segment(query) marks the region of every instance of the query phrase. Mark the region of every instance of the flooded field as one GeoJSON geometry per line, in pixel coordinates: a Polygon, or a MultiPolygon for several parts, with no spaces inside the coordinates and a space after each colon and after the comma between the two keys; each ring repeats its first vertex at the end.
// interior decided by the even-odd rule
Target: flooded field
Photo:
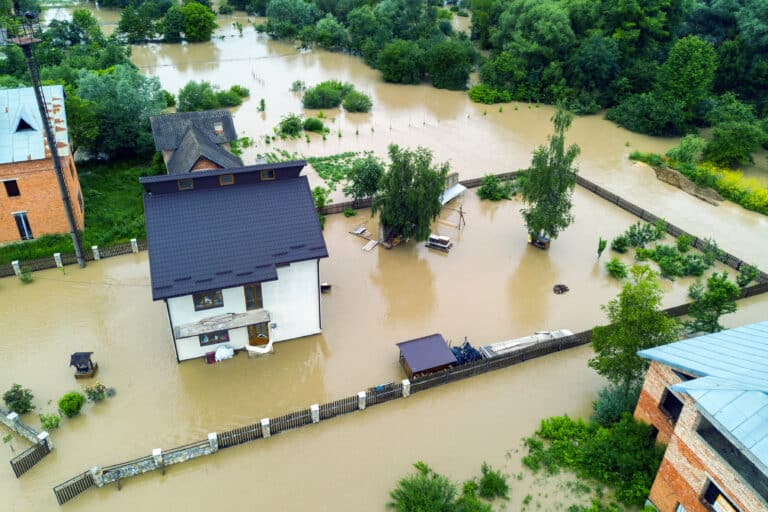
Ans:
{"type": "MultiPolygon", "coordinates": [[[[577,187],[575,197],[576,222],[545,253],[527,245],[517,202],[481,203],[472,190],[462,197],[468,227],[457,233],[455,212],[448,210],[435,230],[455,238],[455,247],[447,256],[413,243],[395,250],[360,251],[364,241],[347,233],[363,222],[375,233],[375,223],[364,210],[353,217],[329,216],[324,232],[331,257],[321,262],[321,279],[332,284],[332,293],[323,297],[323,334],[276,345],[275,355],[251,361],[243,354],[217,365],[206,365],[200,360],[176,364],[164,305],[151,301],[146,253],[116,257],[78,269],[38,271],[34,284],[24,286],[14,279],[0,279],[0,373],[3,388],[16,381],[33,390],[39,413],[54,412],[56,400],[65,392],[79,387],[67,365],[71,351],[93,350],[100,367],[99,380],[117,389],[117,396],[87,409],[51,435],[57,449],[18,481],[6,463],[0,471],[0,493],[12,511],[57,509],[51,487],[95,464],[106,465],[203,438],[206,434],[352,394],[364,388],[404,377],[397,362],[396,342],[438,331],[457,344],[467,336],[474,345],[521,336],[543,329],[585,330],[605,320],[598,307],[617,294],[620,284],[608,276],[595,254],[598,237],[613,238],[637,218],[577,187]],[[571,291],[561,296],[551,293],[553,284],[567,283],[571,291]]],[[[516,475],[520,470],[519,455],[504,456],[547,415],[586,415],[602,380],[585,365],[591,350],[582,347],[392,402],[370,410],[225,451],[212,457],[127,481],[122,490],[91,490],[64,507],[73,510],[241,509],[383,511],[389,489],[420,458],[456,481],[476,475],[483,460],[516,475]]],[[[218,39],[204,44],[134,46],[132,61],[174,94],[189,80],[206,80],[224,88],[238,83],[251,89],[251,98],[233,112],[238,132],[257,141],[244,160],[277,148],[307,156],[371,150],[383,156],[389,143],[430,147],[439,161],[448,160],[463,179],[526,167],[535,146],[544,142],[551,129],[549,107],[515,103],[497,107],[472,104],[464,93],[385,83],[358,58],[324,51],[298,52],[292,45],[270,40],[247,25],[241,38],[227,17],[219,17],[218,39]],[[375,106],[370,114],[324,113],[335,120],[326,142],[317,137],[265,145],[264,138],[288,112],[303,113],[300,97],[287,90],[297,78],[310,85],[329,78],[349,81],[372,96],[375,106]],[[266,113],[256,112],[260,98],[266,100],[266,113]]],[[[662,152],[677,142],[629,133],[595,115],[576,119],[567,137],[581,146],[580,173],[692,232],[713,238],[736,255],[768,268],[768,219],[733,205],[710,206],[656,180],[651,170],[626,159],[631,150],[662,152]]],[[[723,319],[728,327],[766,319],[767,295],[740,302],[739,312],[723,319]]],[[[525,494],[542,492],[530,476],[512,482],[512,498],[506,509],[516,511],[525,494]]],[[[667,306],[683,302],[689,280],[664,281],[667,306]]],[[[96,15],[107,27],[120,17],[102,8],[96,15]]],[[[555,510],[556,500],[548,500],[541,510],[555,510]]],[[[35,413],[24,418],[37,425],[35,413]]]]}

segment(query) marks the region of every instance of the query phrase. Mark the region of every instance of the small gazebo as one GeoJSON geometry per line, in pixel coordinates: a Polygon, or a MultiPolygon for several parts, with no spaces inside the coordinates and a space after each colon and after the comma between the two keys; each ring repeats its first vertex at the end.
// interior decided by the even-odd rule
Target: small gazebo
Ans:
{"type": "Polygon", "coordinates": [[[437,333],[431,335],[403,342],[397,344],[400,350],[400,363],[409,379],[445,369],[457,363],[457,359],[446,343],[442,335],[437,333]]]}
{"type": "Polygon", "coordinates": [[[70,366],[74,366],[76,370],[75,374],[75,378],[88,378],[94,376],[98,369],[98,363],[94,363],[91,358],[92,352],[78,352],[71,354],[70,366]]]}

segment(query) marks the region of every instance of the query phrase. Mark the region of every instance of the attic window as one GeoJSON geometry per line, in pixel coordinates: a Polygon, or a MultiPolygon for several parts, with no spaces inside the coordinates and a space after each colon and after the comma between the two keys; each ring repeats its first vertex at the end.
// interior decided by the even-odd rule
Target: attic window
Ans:
{"type": "Polygon", "coordinates": [[[222,186],[230,185],[234,184],[234,175],[232,174],[227,174],[219,176],[219,184],[222,186]]]}
{"type": "Polygon", "coordinates": [[[27,121],[22,118],[20,118],[17,126],[15,132],[30,131],[34,131],[34,129],[27,121]]]}
{"type": "Polygon", "coordinates": [[[221,134],[224,132],[223,123],[224,122],[214,122],[214,132],[217,134],[221,134]]]}
{"type": "Polygon", "coordinates": [[[271,169],[267,170],[262,170],[260,173],[261,180],[274,180],[275,178],[275,170],[271,169]]]}
{"type": "Polygon", "coordinates": [[[667,415],[671,419],[673,423],[676,423],[682,411],[683,407],[682,401],[673,394],[669,389],[665,389],[660,406],[661,411],[667,415]]]}
{"type": "Polygon", "coordinates": [[[178,188],[180,190],[192,190],[194,187],[194,180],[192,179],[179,179],[181,180],[177,180],[178,188]]]}

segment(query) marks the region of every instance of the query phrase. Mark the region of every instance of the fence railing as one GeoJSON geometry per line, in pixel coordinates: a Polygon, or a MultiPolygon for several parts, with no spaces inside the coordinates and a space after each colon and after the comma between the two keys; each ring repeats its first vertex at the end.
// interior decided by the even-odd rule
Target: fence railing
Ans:
{"type": "Polygon", "coordinates": [[[74,477],[54,487],[54,493],[59,504],[62,505],[89,489],[95,485],[92,474],[88,471],[85,472],[74,477]]]}
{"type": "Polygon", "coordinates": [[[219,448],[226,448],[258,439],[263,438],[261,423],[254,424],[234,429],[218,434],[218,444],[219,448]]]}
{"type": "Polygon", "coordinates": [[[18,478],[28,471],[50,453],[50,449],[48,443],[44,442],[40,442],[20,453],[11,459],[10,463],[16,477],[18,478]]]}

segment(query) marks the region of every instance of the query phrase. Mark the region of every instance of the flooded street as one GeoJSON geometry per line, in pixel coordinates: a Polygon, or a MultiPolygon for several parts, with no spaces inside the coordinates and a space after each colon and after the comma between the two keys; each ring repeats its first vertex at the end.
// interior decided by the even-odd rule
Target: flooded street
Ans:
{"type": "MultiPolygon", "coordinates": [[[[393,250],[360,251],[365,241],[347,233],[364,222],[372,233],[377,227],[365,209],[353,217],[329,216],[324,233],[331,257],[320,262],[321,279],[334,287],[322,300],[323,334],[278,344],[272,356],[250,360],[244,354],[212,366],[197,360],[177,365],[164,304],[151,302],[147,252],[93,262],[85,269],[37,271],[34,284],[22,285],[15,279],[0,279],[0,378],[5,389],[14,381],[32,389],[38,409],[23,418],[37,427],[37,413],[51,413],[62,393],[80,387],[67,364],[73,351],[92,350],[100,366],[98,380],[118,392],[104,403],[85,405],[84,413],[52,433],[55,451],[18,481],[6,463],[0,471],[0,490],[9,511],[56,510],[53,486],[96,464],[107,465],[204,438],[208,434],[353,394],[365,388],[403,378],[394,343],[438,331],[457,344],[466,336],[476,345],[527,335],[537,330],[565,328],[577,332],[605,321],[599,306],[618,294],[619,283],[608,276],[595,253],[599,236],[611,239],[638,219],[577,186],[574,199],[576,222],[544,252],[527,245],[517,200],[498,203],[480,202],[472,189],[460,199],[468,226],[456,232],[457,213],[447,209],[435,230],[456,240],[451,254],[434,252],[415,242],[393,250]],[[570,293],[554,295],[553,284],[568,284],[570,293]]],[[[128,480],[120,493],[113,487],[88,491],[63,508],[84,511],[241,509],[384,511],[388,490],[421,459],[456,481],[477,475],[483,460],[517,475],[520,455],[504,456],[545,417],[557,414],[585,415],[603,382],[586,364],[592,351],[582,347],[446,386],[170,468],[165,477],[155,473],[128,480]]],[[[496,107],[471,103],[465,92],[386,84],[358,58],[324,51],[299,52],[290,44],[273,41],[246,25],[241,38],[230,24],[232,17],[219,17],[221,39],[203,44],[134,46],[131,60],[147,74],[159,77],[164,88],[175,93],[189,80],[206,80],[225,89],[238,83],[249,88],[252,96],[233,113],[238,134],[257,140],[243,160],[278,148],[305,156],[369,150],[383,156],[389,143],[427,146],[464,179],[528,166],[532,150],[551,133],[551,107],[514,103],[496,107]],[[300,96],[288,91],[294,79],[312,85],[328,78],[348,81],[371,96],[375,105],[369,114],[324,113],[335,120],[325,142],[318,137],[264,144],[264,138],[287,112],[317,115],[302,109],[300,96]],[[266,100],[266,113],[256,111],[260,98],[266,100]]],[[[629,133],[595,115],[577,118],[567,136],[583,150],[578,160],[581,174],[695,234],[714,237],[723,248],[768,269],[768,219],[729,203],[713,207],[656,180],[651,170],[627,160],[632,150],[663,152],[677,142],[629,133]]],[[[740,302],[738,312],[723,319],[728,327],[767,319],[768,294],[740,302]]],[[[517,510],[525,494],[539,492],[533,477],[511,481],[512,497],[507,510],[517,510]]],[[[664,281],[666,307],[683,303],[690,280],[664,281]]],[[[114,24],[116,12],[100,9],[98,19],[114,24]]]]}

